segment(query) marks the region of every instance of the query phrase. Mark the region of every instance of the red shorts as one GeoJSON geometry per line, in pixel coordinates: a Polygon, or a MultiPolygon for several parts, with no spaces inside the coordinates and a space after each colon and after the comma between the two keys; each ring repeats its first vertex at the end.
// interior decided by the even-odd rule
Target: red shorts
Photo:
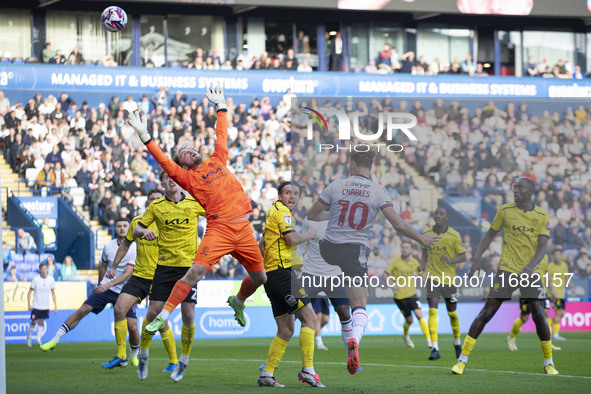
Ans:
{"type": "Polygon", "coordinates": [[[243,265],[248,272],[256,272],[264,270],[263,259],[259,247],[253,234],[249,221],[245,220],[228,221],[208,223],[205,235],[200,244],[193,263],[202,265],[209,269],[220,260],[222,256],[229,254],[238,260],[239,263],[243,265]]]}

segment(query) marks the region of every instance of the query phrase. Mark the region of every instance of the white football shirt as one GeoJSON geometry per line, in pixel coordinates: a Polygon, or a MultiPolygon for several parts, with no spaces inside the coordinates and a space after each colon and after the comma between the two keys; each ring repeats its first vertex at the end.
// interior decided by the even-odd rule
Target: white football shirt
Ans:
{"type": "Polygon", "coordinates": [[[302,223],[302,233],[306,233],[310,229],[315,229],[317,232],[317,237],[306,242],[308,243],[301,244],[303,257],[303,273],[305,274],[319,276],[336,276],[341,275],[342,271],[338,266],[328,264],[321,256],[319,246],[319,239],[324,238],[328,223],[328,221],[311,221],[306,218],[302,223]],[[307,246],[307,250],[305,250],[306,244],[307,246]]]}
{"type": "Polygon", "coordinates": [[[33,309],[42,310],[50,310],[50,294],[52,289],[55,289],[55,282],[54,278],[48,275],[47,277],[43,278],[39,275],[35,276],[31,283],[31,289],[35,290],[33,291],[32,307],[33,309]]]}
{"type": "Polygon", "coordinates": [[[319,200],[322,204],[329,206],[330,217],[326,232],[325,239],[335,244],[360,244],[370,248],[371,231],[380,210],[393,205],[391,197],[385,188],[375,183],[369,178],[359,175],[354,175],[346,179],[332,181],[320,195],[319,200]]]}
{"type": "MultiPolygon", "coordinates": [[[[118,266],[114,277],[110,279],[104,276],[100,284],[108,283],[122,275],[128,265],[135,266],[136,254],[136,244],[134,241],[130,246],[126,254],[118,266]]],[[[101,258],[102,261],[107,261],[109,268],[113,262],[119,246],[116,238],[110,241],[104,246],[101,258]]],[[[110,288],[113,291],[118,294],[121,292],[122,288],[126,282],[124,282],[110,288]]]]}

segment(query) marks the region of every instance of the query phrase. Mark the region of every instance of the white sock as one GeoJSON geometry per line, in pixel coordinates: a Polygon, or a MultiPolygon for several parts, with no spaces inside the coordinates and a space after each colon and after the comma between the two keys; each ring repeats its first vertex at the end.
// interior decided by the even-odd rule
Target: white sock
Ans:
{"type": "Polygon", "coordinates": [[[316,345],[319,346],[323,346],[323,341],[321,336],[317,336],[315,337],[316,345]]]}
{"type": "Polygon", "coordinates": [[[53,341],[57,344],[66,333],[70,331],[69,325],[68,327],[66,323],[64,323],[58,330],[55,335],[53,339],[53,341]]]}
{"type": "Polygon", "coordinates": [[[234,296],[236,305],[238,305],[240,307],[244,307],[244,302],[241,300],[236,296],[234,296]]]}
{"type": "Polygon", "coordinates": [[[149,357],[149,349],[140,349],[140,357],[146,358],[144,357],[149,357]]]}
{"type": "Polygon", "coordinates": [[[181,354],[179,361],[180,362],[185,363],[183,364],[188,365],[189,361],[189,355],[187,355],[181,354]]]}
{"type": "Polygon", "coordinates": [[[273,377],[273,374],[271,372],[263,371],[261,375],[263,377],[273,377]]]}
{"type": "Polygon", "coordinates": [[[167,310],[163,309],[159,314],[158,317],[161,317],[164,321],[168,320],[170,314],[167,310]]]}
{"type": "Polygon", "coordinates": [[[302,371],[309,373],[313,375],[315,375],[315,372],[313,366],[311,367],[303,367],[302,371]]]}
{"type": "Polygon", "coordinates": [[[464,361],[462,362],[467,363],[468,359],[468,356],[463,354],[459,354],[461,355],[459,356],[458,361],[464,361]]]}
{"type": "Polygon", "coordinates": [[[460,338],[454,338],[453,342],[455,346],[456,345],[461,345],[461,341],[460,338]]]}
{"type": "Polygon", "coordinates": [[[37,336],[36,334],[37,343],[41,343],[42,329],[42,327],[38,325],[37,326],[37,336]]]}
{"type": "Polygon", "coordinates": [[[551,358],[547,359],[544,359],[544,366],[551,365],[553,365],[553,359],[551,358]]]}
{"type": "Polygon", "coordinates": [[[36,325],[35,326],[32,322],[29,326],[27,338],[27,341],[31,341],[32,334],[36,325]]]}
{"type": "Polygon", "coordinates": [[[341,334],[343,342],[345,346],[345,349],[347,349],[347,342],[348,338],[352,336],[352,324],[351,326],[352,319],[350,319],[346,321],[341,321],[341,334]]]}
{"type": "Polygon", "coordinates": [[[358,344],[359,344],[364,333],[367,324],[368,318],[366,310],[364,307],[356,307],[353,312],[352,323],[351,322],[352,328],[352,336],[356,339],[358,344]]]}
{"type": "Polygon", "coordinates": [[[136,358],[139,352],[139,345],[133,346],[134,345],[130,345],[130,359],[136,358]]]}
{"type": "Polygon", "coordinates": [[[438,350],[438,343],[439,342],[436,341],[432,342],[432,349],[438,350]]]}

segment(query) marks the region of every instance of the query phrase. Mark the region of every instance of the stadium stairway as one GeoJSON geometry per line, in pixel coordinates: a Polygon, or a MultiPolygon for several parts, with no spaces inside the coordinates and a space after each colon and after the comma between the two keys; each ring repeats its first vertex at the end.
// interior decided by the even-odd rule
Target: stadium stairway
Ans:
{"type": "Polygon", "coordinates": [[[438,200],[442,198],[443,196],[437,187],[427,178],[420,175],[415,168],[409,165],[405,160],[398,158],[397,163],[399,167],[407,170],[411,176],[418,194],[409,196],[412,208],[420,207],[420,211],[414,210],[413,215],[418,221],[420,223],[425,223],[438,205],[438,200]]]}
{"type": "MultiPolygon", "coordinates": [[[[33,190],[24,182],[19,178],[18,174],[14,173],[5,159],[3,155],[0,155],[0,189],[3,217],[4,219],[7,207],[7,194],[12,192],[16,196],[24,197],[33,196],[33,190]]],[[[95,270],[88,270],[89,272],[79,270],[79,276],[85,277],[87,274],[94,282],[96,279],[96,271],[100,263],[100,258],[103,247],[111,238],[110,233],[106,230],[104,230],[97,220],[90,220],[88,211],[84,209],[82,205],[76,205],[76,213],[82,217],[86,224],[90,224],[90,228],[95,234],[95,270]]],[[[15,233],[10,228],[5,220],[2,220],[2,239],[7,241],[8,245],[14,248],[15,242],[15,233]]]]}

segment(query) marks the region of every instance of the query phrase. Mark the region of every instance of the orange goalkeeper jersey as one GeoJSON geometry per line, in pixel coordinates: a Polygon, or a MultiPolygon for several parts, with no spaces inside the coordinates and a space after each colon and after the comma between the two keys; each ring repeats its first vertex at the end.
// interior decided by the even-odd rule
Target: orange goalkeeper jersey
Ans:
{"type": "Polygon", "coordinates": [[[205,209],[208,221],[225,220],[231,220],[244,216],[252,210],[250,204],[241,184],[226,166],[228,153],[227,146],[228,131],[227,112],[223,110],[218,112],[216,131],[217,138],[213,155],[194,170],[186,170],[179,166],[172,160],[166,157],[152,139],[146,146],[152,155],[174,181],[191,195],[205,209]]]}

